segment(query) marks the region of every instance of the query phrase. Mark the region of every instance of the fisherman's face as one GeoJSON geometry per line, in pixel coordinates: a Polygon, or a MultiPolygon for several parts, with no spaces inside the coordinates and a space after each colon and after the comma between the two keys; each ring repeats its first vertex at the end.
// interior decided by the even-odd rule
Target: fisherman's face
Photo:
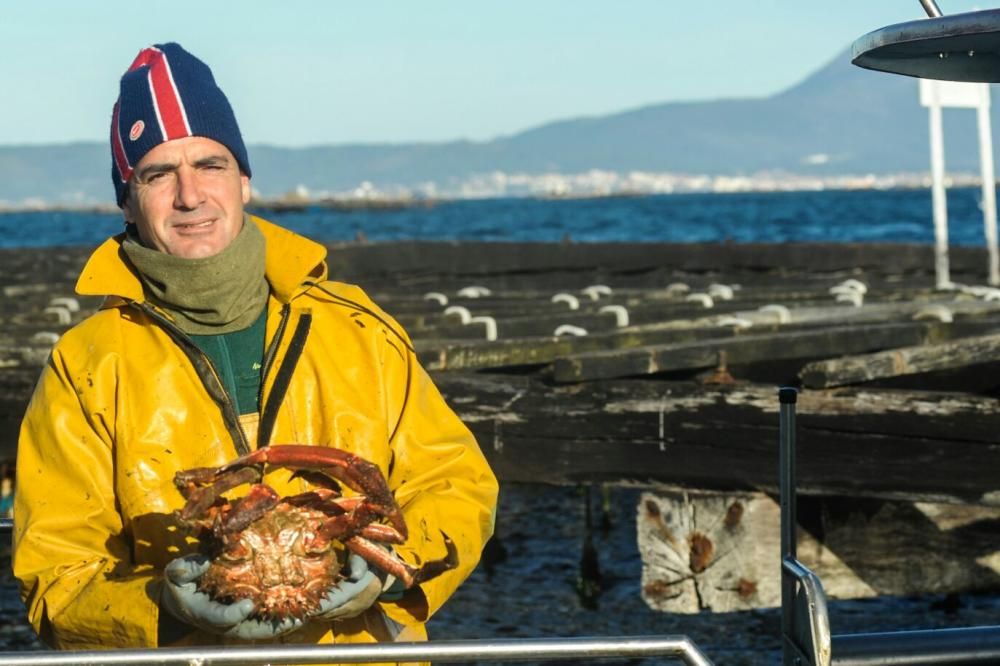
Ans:
{"type": "Polygon", "coordinates": [[[126,221],[136,224],[139,236],[145,246],[175,256],[194,259],[213,256],[225,249],[240,232],[243,222],[243,206],[250,200],[249,178],[241,173],[238,163],[228,148],[214,140],[202,137],[188,137],[162,143],[148,152],[135,167],[123,211],[126,221]]]}

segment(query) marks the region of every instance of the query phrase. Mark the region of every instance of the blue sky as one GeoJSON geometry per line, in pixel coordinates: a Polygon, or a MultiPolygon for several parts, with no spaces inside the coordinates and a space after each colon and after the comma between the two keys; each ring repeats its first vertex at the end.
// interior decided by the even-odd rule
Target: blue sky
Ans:
{"type": "MultiPolygon", "coordinates": [[[[553,120],[603,114],[666,101],[768,96],[796,83],[849,47],[854,38],[879,27],[924,16],[918,0],[633,0],[629,1],[551,0],[312,1],[222,3],[209,0],[130,3],[37,0],[6,5],[0,23],[0,144],[31,144],[105,139],[118,78],[141,47],[154,42],[176,41],[209,63],[233,104],[247,142],[294,146],[335,143],[482,140],[515,133],[553,120]]],[[[938,0],[944,14],[971,11],[982,5],[958,0],[938,0]]]]}

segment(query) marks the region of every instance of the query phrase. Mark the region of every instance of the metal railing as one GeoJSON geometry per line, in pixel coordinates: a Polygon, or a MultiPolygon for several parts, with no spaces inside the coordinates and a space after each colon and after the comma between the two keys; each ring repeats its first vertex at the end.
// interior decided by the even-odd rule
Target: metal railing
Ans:
{"type": "Polygon", "coordinates": [[[779,392],[780,524],[782,619],[781,623],[784,666],[807,664],[814,666],[828,666],[830,662],[831,642],[825,595],[819,578],[797,560],[796,469],[795,446],[795,406],[798,392],[792,388],[781,388],[779,392]]]}
{"type": "Polygon", "coordinates": [[[430,661],[437,663],[472,662],[484,660],[505,662],[597,659],[607,658],[677,657],[690,666],[709,666],[713,664],[687,636],[638,637],[477,640],[347,645],[272,646],[160,649],[128,649],[116,650],[18,653],[0,653],[0,660],[6,666],[82,666],[142,664],[201,666],[232,664],[250,665],[275,663],[292,664],[352,663],[430,661]]]}
{"type": "Polygon", "coordinates": [[[826,599],[820,578],[796,559],[796,510],[795,409],[797,390],[783,387],[779,392],[779,433],[782,575],[782,649],[784,666],[881,666],[911,664],[934,666],[968,666],[1000,663],[1000,626],[844,635],[831,635],[826,599]]]}

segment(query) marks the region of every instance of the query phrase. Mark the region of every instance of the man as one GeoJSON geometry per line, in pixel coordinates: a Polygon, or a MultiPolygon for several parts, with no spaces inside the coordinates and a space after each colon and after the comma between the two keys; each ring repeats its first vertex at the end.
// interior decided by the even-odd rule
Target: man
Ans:
{"type": "MultiPolygon", "coordinates": [[[[122,79],[111,125],[112,175],[127,231],[108,240],[92,254],[76,285],[81,294],[107,296],[101,309],[62,337],[53,350],[28,407],[19,439],[14,566],[33,626],[46,643],[64,650],[271,640],[298,643],[425,639],[424,624],[473,569],[492,530],[498,484],[470,433],[448,407],[416,361],[406,334],[357,287],[327,280],[324,247],[243,212],[251,192],[249,159],[232,110],[206,64],[171,42],[142,50],[122,79]],[[458,549],[458,567],[405,591],[391,577],[352,554],[344,581],[332,587],[309,617],[278,622],[255,620],[253,601],[220,602],[197,590],[197,581],[208,565],[174,514],[184,503],[173,482],[178,470],[219,465],[262,446],[286,443],[337,447],[375,463],[385,475],[409,527],[408,541],[395,547],[395,556],[413,565],[445,556],[445,533],[458,549]]],[[[265,480],[283,496],[311,489],[308,481],[280,468],[265,480]]]]}

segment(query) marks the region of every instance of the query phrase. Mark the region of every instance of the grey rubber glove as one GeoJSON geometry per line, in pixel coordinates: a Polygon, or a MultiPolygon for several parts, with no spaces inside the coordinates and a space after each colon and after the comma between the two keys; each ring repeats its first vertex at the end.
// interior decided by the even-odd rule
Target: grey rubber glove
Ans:
{"type": "Polygon", "coordinates": [[[346,619],[359,615],[369,608],[378,598],[382,591],[382,582],[369,567],[367,561],[356,553],[351,553],[348,558],[347,577],[332,587],[321,602],[318,610],[310,616],[316,619],[328,620],[346,619]]]}
{"type": "MultiPolygon", "coordinates": [[[[407,589],[402,580],[398,579],[392,574],[380,569],[376,569],[376,574],[382,582],[382,590],[378,600],[381,602],[392,602],[399,601],[403,596],[407,589]]],[[[392,558],[398,561],[402,561],[391,546],[384,544],[379,544],[392,558]]]]}
{"type": "Polygon", "coordinates": [[[197,579],[209,568],[209,560],[200,554],[173,559],[165,568],[160,605],[179,620],[211,633],[235,637],[247,640],[268,640],[303,627],[302,620],[291,618],[280,621],[265,621],[249,618],[255,609],[253,601],[246,599],[230,604],[224,604],[211,599],[207,594],[197,590],[197,579]]]}
{"type": "Polygon", "coordinates": [[[391,574],[385,573],[382,585],[382,590],[378,600],[384,602],[392,602],[399,601],[403,596],[406,591],[403,581],[398,579],[391,574]]]}

